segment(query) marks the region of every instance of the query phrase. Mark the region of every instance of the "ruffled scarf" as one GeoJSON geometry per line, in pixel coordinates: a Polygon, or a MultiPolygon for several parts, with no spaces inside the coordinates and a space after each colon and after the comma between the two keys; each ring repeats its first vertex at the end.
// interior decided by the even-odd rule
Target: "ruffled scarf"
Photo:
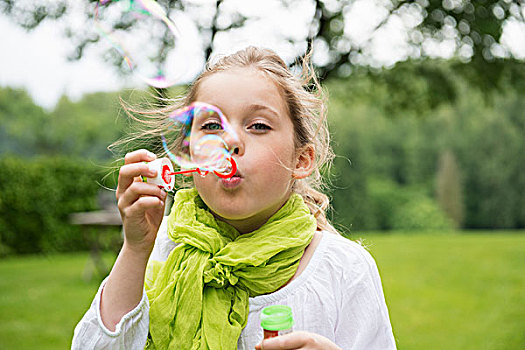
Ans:
{"type": "Polygon", "coordinates": [[[227,223],[215,219],[195,189],[178,191],[168,221],[168,237],[178,244],[171,252],[165,262],[150,261],[146,278],[146,290],[150,305],[150,326],[146,349],[190,349],[235,350],[242,330],[246,324],[249,311],[249,297],[270,293],[277,290],[293,277],[297,269],[301,256],[313,237],[317,223],[299,194],[292,194],[284,206],[261,227],[253,232],[242,235],[227,223]]]}

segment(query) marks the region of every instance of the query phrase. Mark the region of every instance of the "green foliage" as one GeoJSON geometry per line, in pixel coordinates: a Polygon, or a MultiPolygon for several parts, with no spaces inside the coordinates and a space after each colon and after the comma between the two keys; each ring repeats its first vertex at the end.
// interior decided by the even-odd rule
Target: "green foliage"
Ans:
{"type": "MultiPolygon", "coordinates": [[[[524,21],[522,0],[446,1],[437,0],[411,1],[392,0],[375,2],[378,14],[367,22],[366,29],[358,39],[349,34],[351,13],[356,3],[342,0],[285,0],[281,2],[286,9],[314,6],[309,18],[304,20],[307,29],[303,35],[295,36],[285,32],[279,33],[282,39],[295,49],[313,47],[325,57],[316,67],[322,78],[344,76],[362,69],[368,75],[386,83],[385,88],[393,93],[392,106],[400,109],[407,105],[414,106],[429,105],[433,108],[443,103],[453,102],[459,94],[454,85],[455,76],[459,75],[488,98],[492,93],[511,86],[521,91],[525,89],[525,71],[522,57],[513,57],[513,53],[507,49],[502,40],[503,27],[512,22],[522,26],[524,21]],[[382,63],[377,61],[374,44],[379,35],[391,31],[391,24],[403,21],[406,32],[406,54],[399,60],[426,59],[434,55],[428,44],[452,46],[452,61],[449,67],[449,74],[426,64],[415,68],[412,81],[400,79],[398,73],[390,74],[376,68],[382,63]]],[[[237,35],[254,18],[241,8],[225,0],[210,2],[159,0],[155,1],[172,16],[176,12],[183,13],[193,19],[199,31],[202,44],[202,57],[207,61],[212,55],[215,41],[237,35]],[[202,19],[201,13],[209,14],[207,21],[202,19]]],[[[12,21],[27,29],[34,29],[46,20],[56,20],[68,15],[69,4],[64,1],[54,1],[43,4],[31,5],[22,1],[0,0],[0,11],[12,21]]],[[[68,55],[70,59],[77,60],[81,58],[88,47],[99,45],[104,39],[93,30],[76,30],[77,23],[87,28],[91,27],[96,0],[89,0],[84,12],[67,26],[65,31],[74,49],[68,55]]],[[[152,59],[162,67],[166,64],[168,54],[176,44],[169,31],[159,31],[148,34],[148,42],[157,54],[152,59]]],[[[107,24],[110,28],[131,30],[136,29],[137,21],[132,17],[122,16],[107,24]]],[[[105,60],[110,61],[122,74],[124,58],[111,48],[103,54],[105,60]]],[[[115,1],[108,1],[105,7],[118,6],[115,1]]],[[[296,62],[304,55],[304,51],[299,53],[296,62]]],[[[401,63],[401,70],[408,68],[401,63]]]]}
{"type": "MultiPolygon", "coordinates": [[[[432,199],[439,191],[438,176],[440,155],[447,149],[455,154],[457,168],[461,170],[461,175],[451,175],[450,182],[461,182],[455,184],[457,193],[462,193],[463,199],[456,199],[456,214],[450,214],[457,221],[461,222],[458,208],[463,207],[463,228],[523,228],[525,220],[525,163],[520,161],[525,151],[525,116],[522,112],[525,107],[520,92],[508,90],[492,95],[490,104],[486,100],[485,95],[473,89],[456,76],[454,82],[459,95],[454,104],[442,104],[437,108],[431,108],[426,102],[419,105],[421,109],[392,112],[389,102],[392,98],[382,83],[368,77],[356,75],[344,80],[333,80],[327,84],[330,95],[329,118],[333,132],[333,144],[336,154],[347,161],[336,160],[333,198],[335,222],[341,222],[351,230],[372,229],[389,229],[393,227],[390,210],[404,196],[400,193],[413,186],[420,187],[427,198],[432,199]]],[[[410,75],[397,79],[410,79],[410,75]]]]}
{"type": "Polygon", "coordinates": [[[379,179],[369,179],[367,183],[369,196],[372,203],[376,226],[366,228],[388,230],[393,228],[393,221],[399,208],[411,200],[409,191],[404,191],[391,180],[379,179]]]}
{"type": "MultiPolygon", "coordinates": [[[[449,175],[450,184],[458,180],[457,191],[463,194],[463,218],[463,228],[525,228],[525,163],[520,161],[525,151],[525,126],[524,101],[519,91],[505,90],[491,96],[491,102],[487,103],[485,95],[470,87],[465,81],[450,73],[449,63],[441,61],[427,62],[406,62],[397,69],[384,72],[385,76],[380,79],[357,73],[346,79],[332,80],[326,84],[330,94],[329,118],[334,148],[338,156],[335,160],[331,180],[333,209],[330,214],[333,222],[343,232],[367,229],[392,229],[395,216],[391,208],[405,207],[407,212],[418,211],[404,204],[418,200],[420,195],[432,202],[420,201],[428,215],[434,215],[431,209],[439,199],[439,158],[447,149],[454,153],[461,176],[449,175]],[[432,103],[432,96],[441,84],[439,77],[431,87],[417,74],[423,70],[441,71],[450,78],[458,95],[454,103],[432,103]],[[403,92],[403,85],[412,83],[413,87],[403,92]],[[411,196],[415,187],[419,195],[411,196]]],[[[0,154],[15,154],[31,162],[31,157],[42,155],[49,156],[66,155],[104,165],[111,154],[105,149],[108,145],[135,127],[119,106],[118,96],[140,108],[154,108],[156,104],[148,92],[99,93],[88,95],[76,103],[64,97],[53,112],[47,112],[36,106],[25,92],[7,88],[0,88],[0,154]]],[[[152,146],[147,139],[145,144],[126,144],[121,151],[152,146]]],[[[0,241],[0,254],[8,254],[11,248],[0,241]]],[[[422,219],[431,228],[435,222],[422,219]]],[[[170,95],[179,94],[181,89],[171,91],[170,95]]],[[[441,208],[450,213],[444,204],[441,208]]]]}
{"type": "Polygon", "coordinates": [[[17,89],[7,88],[0,87],[0,151],[3,153],[16,153],[20,155],[27,156],[32,155],[36,150],[45,151],[48,137],[47,133],[50,129],[47,123],[48,119],[48,115],[42,108],[35,105],[26,91],[17,89]]]}
{"type": "Polygon", "coordinates": [[[478,106],[471,102],[465,100],[458,106],[457,129],[455,136],[457,141],[458,161],[465,174],[465,199],[466,209],[465,226],[475,228],[512,228],[521,227],[520,220],[519,207],[523,202],[523,194],[525,190],[522,174],[525,170],[525,163],[519,160],[523,157],[524,143],[523,130],[516,126],[525,120],[523,113],[519,116],[508,113],[522,104],[519,96],[511,93],[506,98],[501,96],[496,100],[495,107],[487,108],[482,104],[478,106]]]}
{"type": "Polygon", "coordinates": [[[93,159],[111,159],[111,154],[106,147],[115,140],[123,135],[127,124],[125,117],[120,117],[121,112],[117,93],[94,93],[84,96],[79,102],[73,102],[64,96],[60,99],[54,110],[49,115],[49,129],[52,133],[49,154],[65,154],[93,159]]]}
{"type": "MultiPolygon", "coordinates": [[[[372,226],[374,224],[368,221],[373,218],[369,213],[370,207],[367,201],[368,196],[366,192],[367,191],[365,173],[362,169],[365,163],[362,157],[362,152],[356,151],[355,153],[343,155],[336,158],[334,162],[332,182],[333,189],[332,200],[332,216],[342,232],[347,232],[355,228],[372,226]],[[351,161],[346,157],[351,156],[351,161]]],[[[357,133],[349,133],[346,140],[353,145],[352,149],[359,149],[359,138],[357,133]]]]}
{"type": "Polygon", "coordinates": [[[6,252],[23,253],[29,253],[86,249],[86,244],[81,234],[79,227],[72,226],[69,222],[69,214],[96,209],[96,195],[101,186],[97,183],[102,177],[102,173],[107,170],[86,162],[67,158],[51,157],[28,159],[23,159],[12,157],[2,157],[0,161],[0,167],[2,171],[2,181],[0,181],[0,242],[6,252]]]}
{"type": "Polygon", "coordinates": [[[448,150],[443,152],[439,161],[439,167],[437,172],[436,187],[436,195],[438,204],[452,221],[455,227],[461,227],[462,225],[464,214],[464,202],[461,181],[461,176],[455,155],[450,151],[448,150]]]}
{"type": "Polygon", "coordinates": [[[389,98],[380,98],[383,108],[387,114],[394,116],[402,116],[407,113],[421,114],[445,104],[455,102],[458,93],[454,80],[453,64],[442,60],[422,60],[420,61],[409,61],[401,62],[391,69],[381,71],[370,74],[370,78],[373,82],[374,90],[376,95],[380,91],[389,98]]]}
{"type": "Polygon", "coordinates": [[[75,103],[71,101],[66,97],[62,97],[54,111],[48,112],[35,105],[25,91],[8,88],[0,88],[0,153],[15,153],[20,156],[31,157],[38,155],[47,155],[54,156],[66,154],[72,156],[101,160],[111,158],[111,153],[106,149],[109,144],[122,135],[126,126],[125,118],[119,118],[118,93],[98,93],[87,95],[80,101],[75,103]]]}
{"type": "MultiPolygon", "coordinates": [[[[114,188],[116,184],[116,176],[109,176],[117,167],[107,165],[112,155],[107,149],[108,145],[124,135],[133,125],[121,109],[119,97],[132,103],[145,105],[152,100],[150,92],[141,91],[124,91],[120,93],[97,93],[86,95],[76,103],[63,96],[54,110],[48,112],[35,105],[25,91],[8,88],[0,88],[0,164],[4,175],[0,183],[0,256],[16,253],[29,253],[85,249],[93,232],[69,224],[69,214],[96,209],[97,192],[104,186],[114,188]]],[[[113,236],[105,245],[112,245],[113,236]]],[[[171,92],[179,93],[180,89],[171,92]]]]}
{"type": "Polygon", "coordinates": [[[435,201],[427,197],[418,197],[407,202],[401,206],[396,210],[392,219],[392,229],[397,230],[408,230],[412,231],[433,230],[451,230],[454,226],[452,222],[438,206],[435,201]]]}
{"type": "MultiPolygon", "coordinates": [[[[59,101],[52,112],[47,112],[35,105],[25,91],[0,87],[0,154],[15,154],[25,157],[31,157],[39,155],[54,156],[64,155],[82,158],[94,161],[106,161],[112,159],[115,155],[108,151],[108,146],[115,141],[135,130],[137,126],[133,119],[129,118],[121,105],[121,99],[132,106],[147,110],[157,108],[165,101],[157,100],[151,91],[132,90],[115,93],[109,93],[99,92],[85,95],[80,101],[74,102],[64,95],[59,101]]],[[[183,87],[177,87],[164,92],[172,96],[182,93],[183,87]]],[[[142,144],[138,143],[131,146],[142,147],[149,147],[148,143],[142,144]]],[[[123,156],[120,152],[117,156],[123,156]]]]}
{"type": "Polygon", "coordinates": [[[449,230],[453,228],[453,224],[446,216],[444,212],[440,209],[435,201],[427,195],[425,189],[417,186],[401,186],[392,181],[383,179],[369,179],[368,184],[368,192],[373,209],[372,211],[376,225],[368,228],[386,230],[437,230],[449,230]]]}

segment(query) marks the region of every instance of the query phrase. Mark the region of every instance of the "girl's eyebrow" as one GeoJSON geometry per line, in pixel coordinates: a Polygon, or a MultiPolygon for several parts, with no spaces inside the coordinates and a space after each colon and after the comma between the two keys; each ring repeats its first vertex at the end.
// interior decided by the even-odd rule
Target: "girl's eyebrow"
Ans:
{"type": "Polygon", "coordinates": [[[249,105],[244,109],[249,112],[250,112],[262,110],[266,111],[273,115],[276,119],[277,118],[279,117],[279,113],[272,107],[267,105],[255,103],[249,105]]]}

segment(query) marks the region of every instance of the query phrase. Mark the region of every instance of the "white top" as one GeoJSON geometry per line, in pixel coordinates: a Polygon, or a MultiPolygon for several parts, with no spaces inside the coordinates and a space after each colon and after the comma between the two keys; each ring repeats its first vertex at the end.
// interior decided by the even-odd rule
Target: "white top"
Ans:
{"type": "MultiPolygon", "coordinates": [[[[276,304],[287,305],[292,308],[295,323],[294,330],[302,330],[319,334],[329,339],[343,349],[362,349],[371,350],[396,349],[395,343],[378,271],[375,262],[369,253],[360,245],[341,236],[327,232],[322,232],[321,239],[308,264],[301,274],[287,285],[273,293],[249,298],[249,312],[247,324],[238,341],[238,350],[253,349],[262,339],[263,333],[260,327],[259,316],[262,309],[267,306],[276,304]]],[[[147,338],[149,323],[149,304],[145,292],[138,305],[121,319],[113,333],[105,327],[100,316],[100,295],[106,281],[103,281],[89,309],[75,328],[72,349],[143,349],[147,338]]],[[[175,244],[168,238],[166,220],[163,220],[150,259],[165,261],[175,244]]]]}

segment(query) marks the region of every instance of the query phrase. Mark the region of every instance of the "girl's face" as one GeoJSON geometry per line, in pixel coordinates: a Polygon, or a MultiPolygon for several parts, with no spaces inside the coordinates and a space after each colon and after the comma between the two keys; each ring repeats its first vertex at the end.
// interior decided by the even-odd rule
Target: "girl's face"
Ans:
{"type": "MultiPolygon", "coordinates": [[[[217,217],[229,223],[242,233],[250,232],[262,226],[271,216],[277,212],[290,196],[294,172],[299,166],[304,173],[304,166],[312,165],[303,156],[298,156],[294,146],[294,128],[288,113],[287,106],[274,82],[255,69],[244,68],[215,73],[203,80],[197,93],[196,100],[214,105],[221,109],[239,138],[235,141],[225,135],[225,140],[231,148],[236,148],[233,155],[239,169],[233,178],[225,180],[210,173],[205,177],[194,175],[194,183],[203,200],[217,217]]],[[[210,132],[217,126],[195,118],[192,127],[192,135],[203,135],[210,132]]]]}

